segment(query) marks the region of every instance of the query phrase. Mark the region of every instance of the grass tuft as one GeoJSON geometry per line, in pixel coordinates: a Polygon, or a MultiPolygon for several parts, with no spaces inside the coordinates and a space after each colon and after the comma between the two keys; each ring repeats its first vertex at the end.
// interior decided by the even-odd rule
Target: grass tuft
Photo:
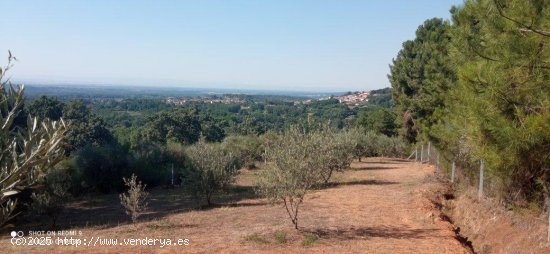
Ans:
{"type": "Polygon", "coordinates": [[[282,244],[287,242],[287,236],[286,232],[282,231],[278,231],[276,232],[275,233],[275,239],[277,243],[282,244]]]}
{"type": "Polygon", "coordinates": [[[267,243],[268,241],[262,237],[262,236],[257,233],[252,233],[254,234],[250,234],[245,237],[245,240],[248,241],[260,243],[267,243]]]}
{"type": "Polygon", "coordinates": [[[311,246],[316,243],[320,239],[318,235],[314,234],[308,234],[306,235],[305,235],[303,240],[302,243],[303,246],[307,247],[311,246]]]}

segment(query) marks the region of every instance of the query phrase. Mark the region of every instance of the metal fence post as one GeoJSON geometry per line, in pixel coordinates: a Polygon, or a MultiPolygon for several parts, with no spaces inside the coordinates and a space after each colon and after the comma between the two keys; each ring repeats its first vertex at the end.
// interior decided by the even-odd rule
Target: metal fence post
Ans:
{"type": "Polygon", "coordinates": [[[453,159],[452,163],[451,178],[451,182],[454,183],[455,173],[455,162],[453,159]]]}
{"type": "Polygon", "coordinates": [[[418,161],[418,147],[415,147],[415,161],[418,161]]]}
{"type": "Polygon", "coordinates": [[[484,174],[484,163],[485,165],[483,158],[480,162],[480,175],[479,184],[478,197],[481,198],[483,197],[483,192],[484,174]]]}
{"type": "Polygon", "coordinates": [[[428,163],[430,162],[431,158],[430,159],[431,142],[428,142],[428,146],[427,155],[428,163]]]}
{"type": "Polygon", "coordinates": [[[171,164],[171,185],[174,186],[174,166],[175,165],[171,164]]]}
{"type": "Polygon", "coordinates": [[[421,147],[421,151],[420,162],[423,163],[424,161],[423,155],[424,153],[424,146],[422,143],[421,147]]]}
{"type": "Polygon", "coordinates": [[[435,163],[435,168],[438,172],[439,170],[439,151],[437,154],[437,161],[435,163]]]}

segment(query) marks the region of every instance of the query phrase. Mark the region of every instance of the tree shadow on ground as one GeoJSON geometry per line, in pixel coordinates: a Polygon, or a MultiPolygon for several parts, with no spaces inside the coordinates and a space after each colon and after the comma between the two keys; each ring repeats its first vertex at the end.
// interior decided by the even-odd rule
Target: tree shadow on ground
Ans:
{"type": "Polygon", "coordinates": [[[371,179],[369,180],[358,180],[342,182],[331,182],[327,183],[319,184],[314,187],[317,189],[324,189],[338,187],[343,186],[364,185],[386,185],[399,184],[399,182],[390,181],[378,180],[371,179]]]}
{"type": "Polygon", "coordinates": [[[377,157],[368,157],[365,161],[364,157],[361,162],[360,162],[356,160],[353,162],[358,163],[363,163],[382,164],[398,164],[411,162],[414,160],[410,160],[399,158],[377,157]]]}
{"type": "MultiPolygon", "coordinates": [[[[131,223],[130,219],[120,204],[118,194],[109,194],[105,195],[94,195],[78,198],[80,199],[67,205],[58,219],[56,228],[51,228],[51,223],[49,218],[45,216],[27,216],[21,219],[17,222],[18,230],[53,230],[89,227],[109,228],[131,223]]],[[[148,201],[148,209],[139,219],[140,222],[152,222],[160,220],[172,214],[183,213],[193,211],[200,211],[226,207],[260,206],[267,204],[260,202],[239,202],[242,200],[256,198],[259,196],[255,193],[253,186],[233,186],[226,194],[214,196],[212,200],[213,205],[205,205],[203,200],[199,203],[195,197],[181,188],[164,189],[160,188],[151,190],[148,201]]]]}
{"type": "Polygon", "coordinates": [[[356,171],[365,170],[383,170],[398,169],[398,167],[389,167],[373,166],[367,166],[365,167],[360,167],[352,168],[350,169],[356,171]]]}
{"type": "Polygon", "coordinates": [[[341,229],[303,229],[304,232],[315,234],[322,238],[327,239],[348,240],[368,238],[369,237],[405,239],[421,239],[434,236],[434,233],[440,229],[411,229],[396,227],[361,227],[357,228],[351,227],[353,228],[341,229]]]}

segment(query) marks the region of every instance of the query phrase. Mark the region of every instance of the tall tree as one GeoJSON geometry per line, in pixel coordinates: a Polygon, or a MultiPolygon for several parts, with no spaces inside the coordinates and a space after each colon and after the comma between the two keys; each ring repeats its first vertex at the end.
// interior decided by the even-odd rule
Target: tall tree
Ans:
{"type": "Polygon", "coordinates": [[[74,100],[68,102],[64,108],[63,113],[63,117],[71,126],[67,133],[67,141],[68,145],[67,150],[70,152],[75,151],[87,145],[100,145],[112,142],[114,140],[112,135],[101,118],[91,112],[81,100],[74,100]]]}
{"type": "Polygon", "coordinates": [[[149,123],[144,128],[143,136],[148,140],[164,144],[169,140],[181,143],[193,144],[199,140],[201,133],[201,125],[196,110],[191,110],[187,111],[179,109],[169,112],[162,112],[155,115],[149,119],[149,123]]]}
{"type": "Polygon", "coordinates": [[[459,146],[467,147],[471,152],[471,160],[485,159],[490,170],[502,179],[510,198],[528,200],[542,201],[539,193],[549,189],[550,169],[550,81],[550,2],[538,0],[480,0],[465,2],[464,6],[452,9],[454,23],[456,27],[453,40],[457,53],[457,61],[461,62],[458,72],[460,79],[452,94],[452,113],[439,129],[441,137],[450,141],[447,145],[451,148],[459,146]]]}
{"type": "Polygon", "coordinates": [[[28,110],[31,116],[39,117],[41,120],[46,118],[57,121],[62,117],[64,104],[55,97],[41,96],[29,105],[28,110]]]}
{"type": "Polygon", "coordinates": [[[395,113],[391,110],[385,108],[379,107],[375,107],[374,109],[367,111],[361,112],[357,120],[356,125],[357,128],[361,128],[383,134],[387,136],[393,136],[397,134],[396,118],[395,113]]]}
{"type": "Polygon", "coordinates": [[[439,120],[441,116],[440,112],[444,105],[444,95],[456,80],[455,73],[449,54],[450,38],[450,24],[442,19],[434,18],[425,21],[417,30],[415,40],[403,42],[403,48],[398,54],[390,68],[391,72],[388,77],[392,86],[392,94],[403,128],[401,134],[410,142],[416,142],[418,134],[423,134],[426,138],[429,134],[429,128],[439,120]]]}

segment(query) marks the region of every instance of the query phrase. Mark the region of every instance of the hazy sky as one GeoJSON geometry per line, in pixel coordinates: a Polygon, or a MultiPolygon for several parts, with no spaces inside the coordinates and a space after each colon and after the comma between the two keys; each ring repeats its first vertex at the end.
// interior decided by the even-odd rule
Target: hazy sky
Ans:
{"type": "Polygon", "coordinates": [[[432,17],[450,18],[449,10],[452,5],[462,4],[462,0],[370,0],[354,1],[348,0],[276,1],[258,0],[236,1],[232,0],[218,1],[123,1],[117,0],[51,1],[0,0],[2,36],[0,43],[0,63],[5,64],[8,48],[19,60],[11,73],[12,79],[26,82],[103,83],[108,84],[235,88],[329,91],[368,90],[388,86],[387,75],[391,60],[397,53],[403,41],[414,38],[415,29],[425,20],[432,17]]]}

